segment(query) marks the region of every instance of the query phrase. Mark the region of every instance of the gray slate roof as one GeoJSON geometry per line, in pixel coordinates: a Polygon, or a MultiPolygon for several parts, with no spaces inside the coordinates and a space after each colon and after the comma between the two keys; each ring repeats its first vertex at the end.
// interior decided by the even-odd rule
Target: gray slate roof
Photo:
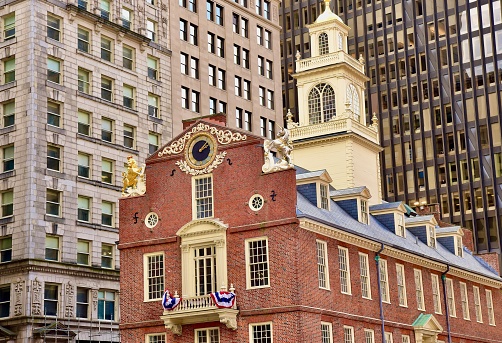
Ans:
{"type": "Polygon", "coordinates": [[[372,204],[369,208],[370,212],[373,211],[385,210],[396,209],[403,204],[401,203],[403,202],[395,202],[387,203],[389,202],[384,202],[384,203],[373,205],[372,204]]]}
{"type": "Polygon", "coordinates": [[[330,191],[330,196],[338,196],[355,194],[359,194],[367,187],[363,186],[359,186],[361,187],[356,187],[347,189],[335,190],[330,191]]]}

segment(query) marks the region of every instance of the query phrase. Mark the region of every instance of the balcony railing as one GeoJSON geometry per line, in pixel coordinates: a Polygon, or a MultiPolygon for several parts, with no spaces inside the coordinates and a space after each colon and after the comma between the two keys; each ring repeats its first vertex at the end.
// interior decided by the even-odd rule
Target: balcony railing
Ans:
{"type": "Polygon", "coordinates": [[[296,63],[296,73],[300,72],[313,69],[324,66],[334,64],[342,63],[346,63],[351,66],[355,69],[359,71],[364,73],[364,65],[343,51],[339,51],[335,52],[305,59],[297,60],[296,63]]]}

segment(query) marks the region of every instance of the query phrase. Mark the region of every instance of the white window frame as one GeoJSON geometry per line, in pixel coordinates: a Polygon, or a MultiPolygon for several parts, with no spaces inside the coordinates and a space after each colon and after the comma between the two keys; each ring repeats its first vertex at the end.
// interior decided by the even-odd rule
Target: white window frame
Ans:
{"type": "Polygon", "coordinates": [[[460,281],[459,286],[461,298],[461,302],[463,319],[468,320],[470,320],[469,305],[468,299],[468,295],[466,283],[460,281]]]}
{"type": "Polygon", "coordinates": [[[450,317],[456,317],[456,310],[454,292],[453,284],[453,280],[448,278],[446,280],[446,289],[447,297],[448,309],[450,317]]]}
{"type": "Polygon", "coordinates": [[[45,240],[45,248],[44,259],[49,261],[60,261],[61,259],[61,250],[62,252],[61,245],[61,240],[60,236],[52,235],[46,235],[45,240]],[[55,260],[53,259],[48,259],[47,256],[47,251],[48,249],[57,251],[57,257],[55,260]],[[50,238],[51,238],[57,241],[57,246],[56,248],[50,247],[48,247],[47,243],[47,239],[50,238]]]}
{"type": "Polygon", "coordinates": [[[166,334],[164,333],[153,333],[151,334],[146,334],[145,337],[145,343],[166,343],[166,334]],[[163,339],[160,341],[157,339],[153,340],[155,337],[163,339]]]}
{"type": "Polygon", "coordinates": [[[480,291],[478,286],[473,286],[473,293],[475,309],[476,317],[476,321],[479,323],[483,323],[483,319],[482,308],[480,297],[480,291]]]}
{"type": "Polygon", "coordinates": [[[369,267],[369,261],[368,254],[363,253],[359,252],[359,263],[360,271],[361,289],[361,293],[363,298],[368,299],[372,299],[371,292],[371,283],[369,267]]]}
{"type": "Polygon", "coordinates": [[[455,251],[457,256],[462,257],[463,257],[463,248],[462,237],[458,236],[455,236],[455,251]]]}
{"type": "Polygon", "coordinates": [[[430,225],[427,225],[427,245],[435,249],[436,247],[436,234],[434,226],[430,225]]]}
{"type": "Polygon", "coordinates": [[[423,284],[422,271],[418,269],[414,269],[415,290],[416,299],[417,303],[417,309],[423,311],[425,311],[425,306],[424,293],[423,284]]]}
{"type": "Polygon", "coordinates": [[[212,174],[205,174],[200,176],[192,177],[192,216],[194,220],[201,219],[210,218],[214,218],[214,210],[215,206],[214,201],[214,182],[212,174]],[[211,197],[197,198],[197,184],[198,180],[206,179],[210,178],[211,186],[211,197]],[[198,209],[197,202],[202,199],[210,199],[211,207],[211,211],[210,215],[204,216],[200,216],[198,209]]]}
{"type": "Polygon", "coordinates": [[[251,343],[255,343],[254,336],[254,328],[260,326],[269,325],[270,327],[270,342],[273,343],[273,325],[272,321],[267,322],[253,323],[249,324],[249,342],[251,343]]]}
{"type": "Polygon", "coordinates": [[[354,343],[354,327],[350,326],[343,326],[344,338],[343,343],[354,343]]]}
{"type": "Polygon", "coordinates": [[[359,204],[359,221],[364,224],[369,224],[369,205],[367,200],[363,199],[360,199],[358,200],[359,204]]]}
{"type": "Polygon", "coordinates": [[[198,340],[198,332],[202,332],[205,331],[208,339],[204,342],[212,342],[212,340],[210,340],[210,331],[216,330],[218,334],[218,343],[220,342],[220,331],[218,327],[208,327],[210,328],[196,329],[194,331],[194,342],[197,343],[203,343],[198,340]]]}
{"type": "Polygon", "coordinates": [[[402,335],[402,343],[411,343],[411,339],[409,335],[402,335]]]}
{"type": "Polygon", "coordinates": [[[380,277],[380,281],[379,279],[382,295],[381,293],[382,298],[382,302],[386,303],[390,303],[390,296],[389,289],[388,274],[387,261],[383,259],[379,259],[380,277]]]}
{"type": "Polygon", "coordinates": [[[319,288],[323,289],[330,290],[329,275],[328,259],[327,248],[327,242],[319,240],[316,240],[317,265],[318,269],[318,282],[319,288]]]}
{"type": "Polygon", "coordinates": [[[61,22],[62,22],[61,18],[49,13],[47,15],[47,37],[56,41],[61,41],[61,22]],[[57,39],[55,38],[49,37],[51,36],[50,31],[57,33],[57,39]],[[52,24],[57,23],[57,26],[52,24]]]}
{"type": "Polygon", "coordinates": [[[328,322],[325,322],[321,321],[321,338],[322,342],[320,343],[333,343],[333,336],[332,323],[328,322]],[[328,334],[327,335],[327,337],[324,336],[324,333],[328,334]]]}
{"type": "Polygon", "coordinates": [[[251,289],[266,288],[271,287],[270,268],[269,245],[268,241],[268,237],[264,236],[252,238],[245,240],[245,247],[246,269],[246,288],[251,289]],[[250,256],[251,258],[250,246],[249,244],[258,241],[266,241],[266,269],[268,273],[267,279],[268,279],[266,283],[262,285],[254,286],[251,285],[251,271],[250,256]]]}
{"type": "Polygon", "coordinates": [[[318,203],[318,207],[329,211],[330,209],[329,187],[328,185],[324,183],[318,182],[317,185],[318,203]]]}
{"type": "Polygon", "coordinates": [[[143,255],[143,265],[144,287],[144,302],[157,301],[162,299],[163,291],[165,287],[165,256],[164,252],[156,252],[143,255]],[[150,270],[151,272],[149,260],[148,259],[162,257],[162,272],[161,270],[162,275],[150,276],[150,270]],[[162,277],[161,289],[159,297],[151,297],[150,292],[150,280],[158,277],[162,277]]]}
{"type": "Polygon", "coordinates": [[[439,281],[439,276],[435,274],[431,274],[432,294],[434,308],[434,312],[438,314],[442,314],[440,290],[439,281]]]}
{"type": "Polygon", "coordinates": [[[102,243],[101,245],[100,260],[100,266],[101,268],[110,269],[114,269],[115,267],[115,247],[111,244],[106,243],[102,243]],[[106,246],[111,247],[111,256],[110,256],[103,254],[103,247],[106,246]],[[109,267],[105,266],[103,266],[103,261],[105,260],[110,260],[110,262],[111,262],[109,267]]]}
{"type": "Polygon", "coordinates": [[[340,274],[340,285],[341,293],[351,295],[351,281],[350,268],[349,253],[348,249],[344,247],[338,246],[338,258],[340,274]],[[345,280],[345,283],[342,281],[345,280]]]}
{"type": "Polygon", "coordinates": [[[398,302],[399,306],[403,307],[407,307],[407,295],[406,286],[405,269],[404,265],[400,264],[396,264],[397,289],[398,293],[398,302]]]}
{"type": "Polygon", "coordinates": [[[395,214],[395,232],[397,236],[404,237],[405,239],[406,235],[405,231],[406,232],[404,224],[404,214],[400,213],[396,213],[398,214],[395,214]]]}
{"type": "Polygon", "coordinates": [[[488,313],[488,317],[489,325],[491,326],[495,326],[495,318],[493,302],[492,291],[487,289],[485,290],[486,294],[487,307],[488,313]]]}
{"type": "Polygon", "coordinates": [[[364,329],[364,336],[365,338],[364,343],[375,343],[375,341],[374,330],[368,329],[364,329]]]}
{"type": "Polygon", "coordinates": [[[385,342],[388,343],[393,343],[393,336],[391,332],[385,332],[384,334],[385,338],[385,342]]]}
{"type": "Polygon", "coordinates": [[[77,242],[77,264],[80,265],[84,265],[88,266],[91,265],[92,254],[91,253],[91,248],[92,244],[91,241],[80,239],[78,239],[77,242]],[[87,263],[79,263],[78,255],[85,255],[87,259],[87,263]],[[80,250],[79,243],[85,244],[87,248],[87,251],[80,250]]]}

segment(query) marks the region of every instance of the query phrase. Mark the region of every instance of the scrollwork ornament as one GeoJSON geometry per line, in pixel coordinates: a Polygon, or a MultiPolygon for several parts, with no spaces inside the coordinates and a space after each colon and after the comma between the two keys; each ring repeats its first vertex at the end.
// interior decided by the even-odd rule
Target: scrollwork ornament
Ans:
{"type": "Polygon", "coordinates": [[[177,161],[176,164],[180,169],[182,171],[186,173],[194,176],[206,174],[211,172],[215,169],[224,161],[224,157],[226,156],[226,152],[222,152],[216,156],[212,163],[206,167],[202,169],[195,169],[189,166],[187,162],[183,160],[177,161]]]}

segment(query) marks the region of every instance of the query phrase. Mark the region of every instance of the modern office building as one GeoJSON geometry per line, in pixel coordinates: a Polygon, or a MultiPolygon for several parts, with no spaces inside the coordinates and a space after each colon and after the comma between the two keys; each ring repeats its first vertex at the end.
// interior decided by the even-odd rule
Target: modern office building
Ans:
{"type": "Polygon", "coordinates": [[[124,1],[70,2],[29,0],[4,3],[0,10],[3,35],[0,44],[2,79],[0,90],[1,115],[0,134],[1,177],[0,259],[0,341],[15,342],[119,342],[119,255],[115,243],[118,239],[118,210],[117,201],[120,196],[124,163],[130,155],[140,162],[158,148],[164,138],[171,139],[170,55],[167,38],[161,27],[149,26],[151,22],[161,22],[167,11],[145,4],[137,5],[124,1]]]}
{"type": "MultiPolygon", "coordinates": [[[[348,41],[349,53],[358,59],[362,55],[368,79],[366,95],[368,120],[374,112],[379,116],[380,140],[384,149],[381,167],[383,192],[383,198],[389,201],[403,201],[409,204],[439,204],[442,218],[473,230],[477,253],[500,252],[502,227],[501,93],[502,77],[502,18],[500,1],[435,1],[429,0],[389,1],[332,0],[330,6],[351,28],[348,41]]],[[[322,8],[321,1],[282,1],[280,23],[283,29],[281,42],[284,113],[289,109],[297,116],[297,99],[295,82],[291,76],[295,71],[296,52],[302,58],[309,57],[312,51],[306,25],[312,23],[322,8]]]]}

